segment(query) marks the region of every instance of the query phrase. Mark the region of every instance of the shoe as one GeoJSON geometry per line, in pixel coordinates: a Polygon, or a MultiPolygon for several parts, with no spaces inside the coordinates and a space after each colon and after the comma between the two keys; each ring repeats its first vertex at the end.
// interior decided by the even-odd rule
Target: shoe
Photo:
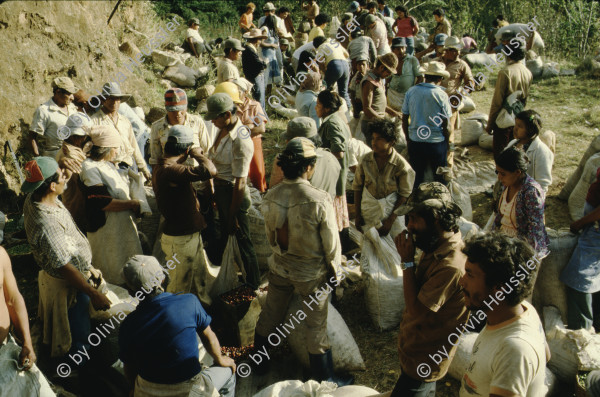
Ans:
{"type": "Polygon", "coordinates": [[[335,383],[340,387],[350,385],[354,383],[354,379],[352,375],[336,376],[334,372],[331,348],[322,354],[309,354],[310,367],[311,371],[311,378],[319,382],[323,381],[327,381],[335,383]]]}
{"type": "Polygon", "coordinates": [[[264,351],[265,347],[268,351],[269,343],[267,337],[262,336],[255,332],[254,341],[254,352],[259,355],[263,359],[257,364],[255,361],[251,360],[251,362],[253,369],[253,373],[259,376],[263,376],[269,371],[270,367],[269,359],[262,354],[256,353],[259,351],[264,351]]]}

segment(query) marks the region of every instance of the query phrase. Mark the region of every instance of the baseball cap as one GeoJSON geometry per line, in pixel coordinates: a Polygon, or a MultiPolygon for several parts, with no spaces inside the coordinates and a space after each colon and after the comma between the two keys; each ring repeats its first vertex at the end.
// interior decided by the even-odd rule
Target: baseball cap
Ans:
{"type": "Polygon", "coordinates": [[[76,88],[72,80],[68,77],[58,77],[53,80],[52,84],[52,88],[58,88],[63,89],[67,91],[72,94],[76,94],[79,90],[80,89],[76,88]]]}
{"type": "Polygon", "coordinates": [[[241,51],[244,51],[245,49],[242,45],[240,40],[233,38],[228,38],[228,39],[224,41],[223,46],[224,49],[233,49],[241,51]]]}
{"type": "Polygon", "coordinates": [[[317,135],[317,131],[316,122],[312,118],[308,117],[301,116],[293,119],[288,123],[286,131],[282,136],[283,139],[288,140],[298,137],[310,138],[317,135]]]}
{"type": "Polygon", "coordinates": [[[123,277],[129,288],[135,291],[139,291],[143,288],[149,287],[160,286],[167,277],[168,275],[167,271],[161,266],[156,258],[152,256],[136,255],[129,258],[122,269],[123,277]]]}
{"type": "Polygon", "coordinates": [[[357,1],[353,1],[349,6],[347,10],[347,12],[353,13],[357,11],[359,7],[359,3],[357,1]]]}
{"type": "Polygon", "coordinates": [[[228,94],[224,93],[217,93],[210,96],[207,100],[207,107],[208,111],[204,117],[204,119],[209,121],[213,120],[223,113],[232,110],[234,106],[233,100],[228,94]]]}
{"type": "Polygon", "coordinates": [[[445,34],[441,33],[439,34],[438,34],[434,37],[434,41],[435,45],[441,45],[441,46],[445,45],[445,42],[448,36],[445,34]]]}
{"type": "Polygon", "coordinates": [[[175,138],[176,142],[182,144],[186,144],[193,143],[193,132],[191,128],[185,125],[173,125],[167,132],[167,139],[171,138],[175,138]]]}
{"type": "Polygon", "coordinates": [[[188,102],[187,100],[187,96],[184,90],[180,88],[171,88],[166,91],[164,96],[165,102],[165,109],[168,111],[182,111],[187,110],[187,106],[188,102]]]}
{"type": "Polygon", "coordinates": [[[431,182],[427,183],[423,183],[411,194],[406,203],[398,207],[395,212],[399,216],[405,215],[414,210],[424,208],[435,208],[440,209],[449,206],[455,206],[462,212],[458,206],[454,201],[450,192],[446,186],[438,182],[431,182]]]}
{"type": "Polygon", "coordinates": [[[27,163],[24,168],[25,180],[21,186],[21,191],[25,193],[30,193],[36,190],[40,186],[42,185],[45,180],[55,174],[59,168],[56,160],[50,157],[37,157],[27,163]]]}
{"type": "Polygon", "coordinates": [[[304,137],[297,137],[290,140],[287,145],[283,153],[289,156],[300,158],[310,158],[317,157],[316,150],[314,143],[310,140],[304,137]]]}

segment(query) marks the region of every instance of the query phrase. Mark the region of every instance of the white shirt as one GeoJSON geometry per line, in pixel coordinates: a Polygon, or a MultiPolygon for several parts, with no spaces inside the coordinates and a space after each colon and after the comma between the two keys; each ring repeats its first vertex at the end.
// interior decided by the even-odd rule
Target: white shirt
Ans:
{"type": "MultiPolygon", "coordinates": [[[[214,164],[217,170],[217,174],[216,178],[228,181],[233,183],[236,178],[240,178],[247,177],[250,165],[254,152],[254,145],[250,137],[250,130],[242,124],[241,120],[239,117],[235,125],[227,135],[221,139],[217,146],[213,145],[208,152],[208,157],[214,164]]],[[[220,133],[220,129],[216,136],[217,138],[220,133]]]]}
{"type": "MultiPolygon", "coordinates": [[[[164,147],[168,139],[167,134],[168,130],[173,126],[168,123],[167,116],[158,120],[152,124],[150,136],[150,152],[151,156],[149,162],[151,165],[158,164],[158,161],[164,157],[164,147]]],[[[206,153],[212,144],[213,140],[209,135],[205,124],[200,116],[186,113],[185,119],[183,125],[191,128],[193,132],[193,142],[192,147],[199,147],[206,153]]],[[[191,159],[193,162],[189,165],[196,165],[195,160],[191,159]]]]}
{"type": "MultiPolygon", "coordinates": [[[[545,193],[547,193],[548,189],[552,182],[552,170],[554,155],[548,146],[537,136],[530,144],[526,152],[529,162],[527,173],[530,176],[539,183],[545,193]]],[[[507,144],[507,148],[516,145],[518,140],[514,139],[507,144]]]]}
{"type": "MultiPolygon", "coordinates": [[[[506,391],[522,397],[537,397],[546,395],[547,388],[544,383],[546,364],[546,341],[544,331],[538,315],[533,306],[526,301],[522,301],[522,305],[525,310],[520,316],[494,326],[486,325],[477,338],[473,347],[473,351],[469,364],[461,382],[460,397],[488,396],[492,394],[505,395],[506,391]]],[[[501,290],[511,291],[515,284],[507,282],[501,290]]],[[[493,296],[486,299],[494,308],[493,296]]],[[[516,283],[521,280],[515,278],[516,283]]]]}
{"type": "Polygon", "coordinates": [[[114,163],[102,160],[100,161],[96,161],[89,158],[82,163],[82,170],[80,174],[80,180],[87,186],[103,185],[107,187],[109,194],[115,199],[130,200],[129,189],[128,184],[118,171],[114,163]]]}
{"type": "Polygon", "coordinates": [[[231,80],[236,80],[240,78],[240,74],[238,69],[231,59],[227,58],[223,58],[218,64],[217,73],[217,84],[231,80]]]}
{"type": "Polygon", "coordinates": [[[200,36],[199,31],[190,27],[190,28],[187,29],[186,34],[186,39],[191,37],[193,38],[192,42],[197,42],[204,43],[204,39],[200,36]]]}
{"type": "Polygon", "coordinates": [[[75,105],[71,103],[67,107],[66,114],[51,98],[48,101],[38,107],[35,112],[29,130],[39,135],[36,139],[38,141],[40,153],[44,151],[55,151],[60,149],[62,145],[62,141],[57,134],[58,129],[66,124],[67,118],[78,111],[75,105]]]}
{"type": "Polygon", "coordinates": [[[296,50],[294,52],[292,56],[293,59],[299,60],[300,56],[303,51],[309,51],[314,52],[315,48],[312,41],[310,41],[305,44],[301,46],[296,50]]]}

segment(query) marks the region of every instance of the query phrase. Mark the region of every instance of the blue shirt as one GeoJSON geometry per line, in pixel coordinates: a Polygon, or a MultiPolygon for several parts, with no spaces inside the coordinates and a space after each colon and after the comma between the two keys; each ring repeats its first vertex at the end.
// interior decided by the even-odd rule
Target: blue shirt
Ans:
{"type": "Polygon", "coordinates": [[[202,369],[199,359],[199,355],[197,334],[202,333],[210,324],[211,318],[202,307],[197,297],[192,294],[175,295],[164,292],[152,298],[146,296],[136,309],[121,324],[119,335],[119,357],[123,363],[135,369],[142,378],[150,382],[162,384],[173,384],[185,381],[198,374],[202,369]]]}
{"type": "Polygon", "coordinates": [[[298,112],[298,116],[311,117],[315,122],[318,130],[319,126],[320,128],[321,121],[316,112],[317,95],[314,91],[308,90],[303,91],[297,91],[295,102],[295,106],[298,112]]]}
{"type": "Polygon", "coordinates": [[[442,120],[450,118],[452,109],[447,95],[441,87],[430,83],[420,83],[410,88],[406,93],[404,102],[402,108],[402,113],[410,115],[409,136],[410,140],[416,142],[439,143],[445,140],[442,131],[442,120]]]}

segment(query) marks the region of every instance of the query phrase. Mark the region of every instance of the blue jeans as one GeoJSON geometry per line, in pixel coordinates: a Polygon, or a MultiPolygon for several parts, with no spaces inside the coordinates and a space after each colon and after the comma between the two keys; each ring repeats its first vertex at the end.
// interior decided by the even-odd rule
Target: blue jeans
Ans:
{"type": "Polygon", "coordinates": [[[236,377],[235,373],[233,373],[231,368],[227,367],[213,366],[206,369],[201,372],[201,375],[208,379],[213,385],[220,395],[226,397],[233,397],[235,393],[236,377]]]}
{"type": "MultiPolygon", "coordinates": [[[[91,332],[91,327],[89,311],[90,299],[88,295],[82,292],[78,291],[76,297],[76,302],[72,307],[68,309],[68,318],[72,341],[69,353],[75,353],[79,350],[83,350],[84,346],[89,352],[90,346],[88,339],[91,332]]],[[[84,362],[87,361],[84,356],[84,362]]]]}
{"type": "Polygon", "coordinates": [[[339,94],[346,102],[349,110],[351,107],[351,103],[350,98],[348,93],[349,73],[349,66],[347,60],[333,60],[328,63],[324,78],[327,89],[337,82],[338,90],[339,94]]]}
{"type": "Polygon", "coordinates": [[[421,380],[417,380],[410,377],[403,372],[399,378],[392,392],[390,397],[434,397],[436,390],[436,382],[425,382],[421,380]]]}
{"type": "Polygon", "coordinates": [[[409,139],[408,142],[408,148],[409,162],[416,174],[413,189],[416,189],[424,180],[424,173],[429,164],[434,174],[434,180],[444,184],[446,184],[442,176],[437,174],[436,171],[438,167],[445,167],[447,164],[447,142],[443,141],[438,143],[420,142],[416,142],[409,139]]]}
{"type": "Polygon", "coordinates": [[[259,101],[264,111],[266,111],[265,102],[265,78],[264,73],[259,74],[251,83],[255,84],[252,89],[252,95],[255,100],[259,101]]]}
{"type": "Polygon", "coordinates": [[[406,53],[410,55],[414,55],[414,37],[405,37],[406,45],[407,43],[406,53]]]}

